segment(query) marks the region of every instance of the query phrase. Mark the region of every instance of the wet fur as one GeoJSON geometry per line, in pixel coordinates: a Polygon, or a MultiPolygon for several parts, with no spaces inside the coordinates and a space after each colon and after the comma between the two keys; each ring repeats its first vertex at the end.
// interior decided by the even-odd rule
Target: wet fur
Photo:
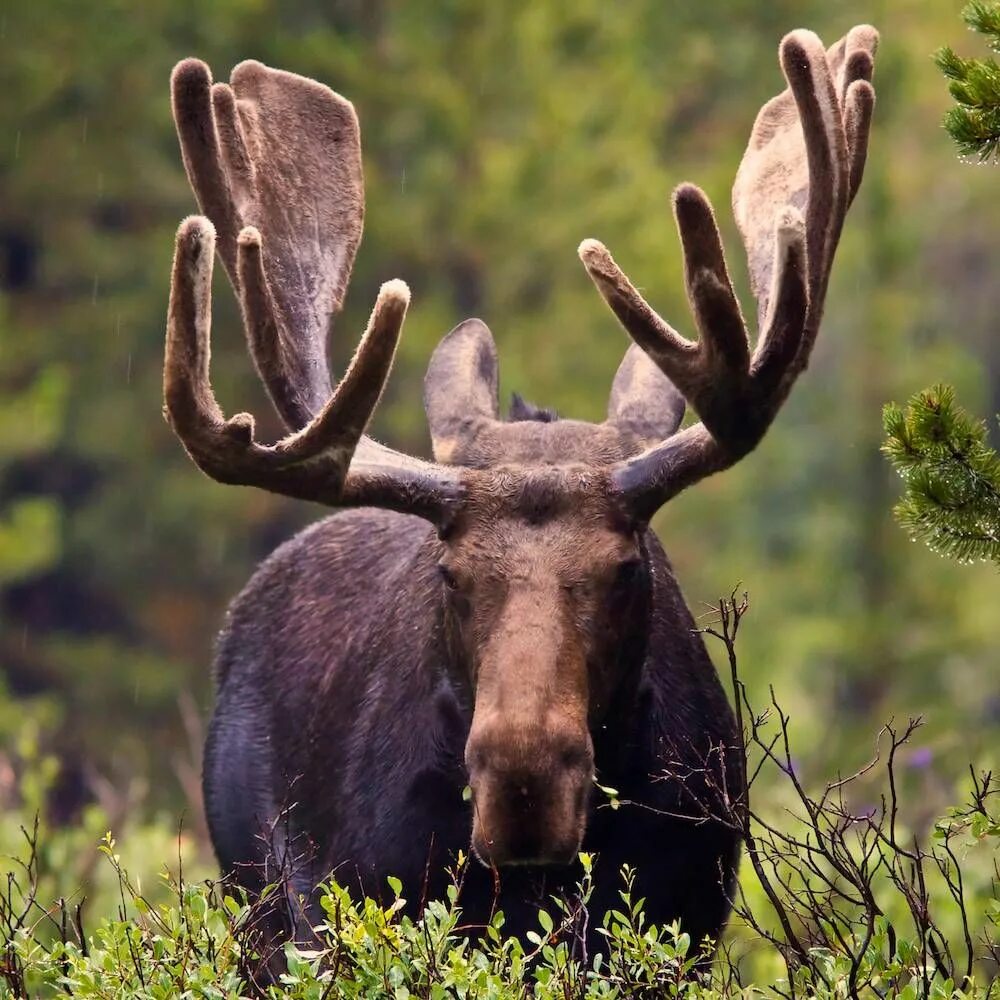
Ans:
{"type": "MultiPolygon", "coordinates": [[[[781,59],[790,88],[762,109],[734,189],[734,209],[747,251],[762,332],[753,356],[710,205],[699,189],[685,184],[674,195],[688,287],[701,337],[685,342],[655,315],[601,244],[585,240],[578,251],[597,287],[635,341],[615,376],[605,422],[586,425],[516,401],[509,422],[499,420],[497,352],[485,323],[469,319],[446,336],[433,355],[424,386],[436,465],[417,462],[362,440],[353,455],[341,445],[278,467],[252,446],[252,424],[242,415],[224,424],[208,383],[208,220],[189,220],[180,228],[170,311],[165,393],[170,419],[198,463],[213,477],[357,509],[331,517],[294,538],[263,565],[230,610],[217,657],[218,698],[205,755],[205,798],[213,840],[223,869],[250,890],[278,880],[307,908],[273,930],[308,939],[317,882],[331,874],[355,891],[381,896],[390,873],[403,879],[412,911],[445,888],[443,866],[469,847],[473,807],[462,798],[476,737],[472,700],[490,686],[469,667],[490,646],[492,679],[519,679],[528,704],[547,692],[545,711],[512,712],[511,733],[533,732],[534,742],[494,741],[498,754],[538,752],[541,783],[559,778],[553,723],[573,722],[602,783],[617,787],[625,804],[613,811],[592,791],[582,848],[599,856],[586,945],[593,952],[604,911],[618,900],[620,865],[633,864],[649,921],[679,919],[693,938],[718,935],[726,919],[738,855],[738,828],[703,816],[726,811],[712,787],[737,797],[743,779],[737,754],[717,752],[737,742],[732,713],[661,547],[645,524],[678,491],[744,456],[757,444],[806,362],[818,329],[834,245],[861,176],[874,97],[869,81],[877,33],[862,25],[827,52],[811,32],[794,32],[782,42],[781,59]],[[466,529],[465,573],[477,572],[492,585],[456,640],[455,582],[436,566],[466,529]],[[626,609],[592,596],[610,580],[609,558],[626,543],[641,554],[641,577],[626,609]],[[575,666],[577,685],[544,686],[553,667],[575,666]],[[599,713],[592,712],[604,669],[616,682],[599,713]],[[702,421],[679,431],[686,398],[702,421]],[[572,596],[574,571],[591,594],[589,605],[572,596]]],[[[250,224],[269,240],[275,298],[243,296],[256,365],[290,431],[305,427],[331,394],[324,353],[327,317],[340,306],[360,233],[363,202],[357,122],[350,104],[314,82],[248,62],[235,69],[231,86],[213,85],[206,65],[187,59],[174,73],[174,111],[187,168],[203,209],[220,232],[219,251],[238,289],[237,234],[250,224]],[[285,210],[308,177],[323,243],[285,210]],[[273,324],[281,335],[255,336],[273,324]]],[[[517,935],[537,926],[537,906],[554,893],[570,893],[581,874],[577,866],[490,870],[473,862],[461,890],[465,925],[481,925],[498,906],[517,935]]],[[[496,855],[502,860],[569,856],[542,851],[496,855]]],[[[382,381],[356,416],[364,425],[382,381]]],[[[259,238],[243,230],[243,249],[260,250],[259,238]]],[[[506,719],[506,701],[497,698],[493,721],[506,719]]]]}
{"type": "MultiPolygon", "coordinates": [[[[206,749],[204,781],[210,828],[222,868],[253,890],[274,875],[272,851],[285,852],[295,891],[309,900],[318,881],[332,872],[350,888],[378,896],[386,892],[385,875],[401,877],[413,911],[424,895],[441,896],[445,885],[444,864],[469,847],[471,807],[461,794],[468,780],[462,757],[472,710],[447,633],[444,588],[435,567],[443,545],[424,521],[405,515],[367,509],[336,514],[301,533],[264,563],[229,612],[217,655],[218,700],[206,749]]],[[[650,584],[648,643],[633,635],[634,683],[594,737],[598,779],[617,788],[622,798],[671,812],[688,810],[698,785],[654,780],[669,756],[700,768],[708,744],[734,743],[732,713],[658,540],[648,531],[643,538],[650,584]]],[[[616,903],[621,863],[638,867],[637,896],[646,897],[648,919],[661,922],[678,917],[692,936],[717,935],[726,919],[739,842],[731,829],[659,816],[640,808],[607,809],[595,789],[582,849],[599,854],[588,944],[591,950],[601,946],[595,931],[605,908],[616,903]]],[[[553,893],[571,892],[581,872],[576,867],[501,869],[499,905],[512,933],[537,927],[537,906],[553,893]]],[[[472,863],[462,893],[465,923],[485,922],[494,904],[493,875],[483,866],[472,863]]],[[[739,771],[730,766],[731,788],[739,771]]],[[[304,918],[296,932],[308,935],[304,918]]]]}

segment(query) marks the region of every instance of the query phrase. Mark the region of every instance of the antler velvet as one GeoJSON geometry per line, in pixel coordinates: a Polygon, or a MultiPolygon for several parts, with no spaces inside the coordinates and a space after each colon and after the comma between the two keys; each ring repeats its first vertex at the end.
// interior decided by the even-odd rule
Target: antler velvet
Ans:
{"type": "Polygon", "coordinates": [[[758,444],[809,358],[820,323],[834,253],[848,207],[861,181],[875,96],[870,83],[878,36],[873,27],[856,27],[828,51],[811,31],[795,31],[782,40],[779,57],[789,88],[766,104],[758,116],[733,189],[734,210],[747,252],[759,334],[753,347],[727,270],[721,239],[708,198],[695,185],[683,184],[674,194],[674,213],[683,249],[687,290],[699,334],[697,342],[684,338],[648,305],[600,242],[585,240],[578,252],[594,283],[627,331],[680,390],[702,421],[620,465],[613,472],[614,484],[636,516],[647,517],[680,489],[739,460],[758,444]]]}
{"type": "MultiPolygon", "coordinates": [[[[188,176],[205,216],[187,218],[178,231],[169,309],[164,378],[166,416],[196,463],[212,477],[337,506],[374,505],[420,515],[442,526],[466,496],[475,471],[422,461],[381,446],[364,435],[389,373],[410,296],[402,281],[383,285],[354,359],[334,391],[325,349],[330,318],[341,308],[362,229],[364,207],[359,130],[352,104],[319,83],[253,62],[240,63],[228,84],[212,82],[207,65],[185,59],[172,74],[173,109],[188,176]],[[210,284],[216,245],[241,304],[248,345],[261,378],[291,433],[273,445],[258,443],[249,413],[226,419],[212,392],[209,377],[210,284]]],[[[626,355],[612,394],[608,421],[643,446],[659,432],[665,439],[604,470],[626,510],[641,521],[682,488],[737,461],[757,445],[806,365],[817,334],[834,255],[846,213],[862,179],[874,101],[871,79],[878,36],[874,29],[860,25],[827,51],[812,32],[795,31],[782,40],[779,58],[789,87],[760,110],[733,187],[733,207],[747,255],[759,335],[752,344],[728,271],[714,212],[705,194],[689,183],[677,188],[672,202],[683,251],[686,286],[699,337],[688,341],[650,307],[600,243],[586,240],[578,250],[592,280],[638,347],[626,355]],[[673,434],[683,412],[683,396],[701,422],[673,434]],[[655,401],[657,414],[636,413],[637,401],[655,401]]],[[[443,341],[429,371],[428,406],[436,452],[445,458],[471,415],[496,422],[496,352],[487,328],[470,320],[443,341]],[[455,370],[471,368],[479,382],[455,384],[455,370]],[[467,403],[456,416],[455,393],[467,403]]]]}
{"type": "Polygon", "coordinates": [[[409,300],[409,289],[399,280],[383,285],[353,360],[336,390],[332,390],[325,349],[330,316],[340,308],[361,233],[363,210],[360,143],[357,121],[351,104],[316,82],[247,61],[233,71],[231,85],[212,83],[207,65],[187,59],[176,67],[172,77],[173,108],[187,172],[206,217],[187,218],[178,231],[169,308],[164,375],[165,410],[168,420],[199,467],[218,481],[244,484],[336,506],[372,504],[443,520],[462,492],[458,474],[384,448],[363,435],[390,371],[409,300]],[[253,417],[244,413],[226,420],[215,399],[209,380],[210,286],[216,243],[242,307],[248,344],[259,373],[291,434],[271,446],[255,441],[253,417]]]}

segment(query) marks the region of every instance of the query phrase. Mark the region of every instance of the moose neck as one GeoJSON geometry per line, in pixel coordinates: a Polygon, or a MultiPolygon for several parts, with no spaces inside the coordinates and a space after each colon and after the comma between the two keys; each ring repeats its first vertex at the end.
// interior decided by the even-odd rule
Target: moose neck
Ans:
{"type": "Polygon", "coordinates": [[[624,628],[617,648],[619,681],[603,717],[592,720],[591,729],[595,755],[595,765],[599,780],[606,784],[621,780],[621,776],[628,770],[638,748],[641,713],[641,692],[652,621],[655,609],[655,576],[651,560],[649,541],[650,534],[648,530],[641,535],[641,551],[645,584],[642,593],[642,605],[634,610],[631,627],[624,628]]]}

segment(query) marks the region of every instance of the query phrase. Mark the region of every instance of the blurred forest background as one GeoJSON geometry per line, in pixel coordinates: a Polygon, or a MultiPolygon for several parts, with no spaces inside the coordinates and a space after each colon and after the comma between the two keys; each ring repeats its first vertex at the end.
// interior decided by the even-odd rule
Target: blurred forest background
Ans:
{"type": "MultiPolygon", "coordinates": [[[[730,187],[758,107],[782,86],[775,48],[787,29],[808,25],[830,43],[856,22],[871,21],[883,32],[875,79],[879,97],[866,182],[846,225],[815,360],[762,446],[747,461],[670,502],[656,523],[694,610],[739,586],[749,591],[754,608],[741,633],[741,665],[753,700],[762,705],[772,684],[791,718],[804,774],[819,778],[859,764],[886,718],[927,717],[906,763],[922,822],[952,800],[968,763],[995,763],[1000,723],[997,568],[951,563],[910,542],[890,516],[899,485],[881,451],[880,407],[935,381],[953,382],[967,408],[986,415],[1000,411],[1000,172],[961,163],[940,124],[949,93],[929,54],[943,43],[980,55],[958,19],[958,0],[791,0],[500,2],[473,0],[143,0],[18,1],[0,6],[0,807],[42,808],[45,823],[76,828],[69,886],[87,877],[93,845],[107,826],[159,864],[182,819],[193,865],[212,870],[201,814],[198,753],[211,700],[210,655],[225,606],[263,556],[323,511],[255,491],[218,486],[196,472],[160,416],[162,345],[173,231],[193,206],[170,117],[167,84],[172,64],[190,54],[208,60],[219,79],[248,56],[322,80],[354,101],[361,119],[368,195],[367,228],[333,354],[349,357],[381,281],[401,276],[415,293],[399,357],[374,432],[402,449],[429,453],[420,382],[433,346],[458,320],[477,314],[491,325],[500,347],[503,387],[572,416],[599,420],[626,340],[575,257],[583,237],[602,238],[663,315],[691,332],[668,193],[682,179],[698,181],[715,200],[741,288],[746,272],[728,205],[730,187]]],[[[213,376],[225,410],[249,409],[279,430],[247,359],[232,294],[217,268],[213,376]]]]}

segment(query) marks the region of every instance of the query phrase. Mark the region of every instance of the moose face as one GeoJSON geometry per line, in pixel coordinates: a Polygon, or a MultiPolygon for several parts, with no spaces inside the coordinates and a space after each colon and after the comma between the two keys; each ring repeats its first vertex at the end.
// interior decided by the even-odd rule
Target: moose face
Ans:
{"type": "Polygon", "coordinates": [[[590,730],[607,712],[635,657],[627,655],[635,637],[644,635],[649,582],[638,535],[608,499],[600,477],[589,470],[556,469],[495,470],[478,483],[447,539],[439,567],[450,623],[474,697],[474,711],[465,753],[474,806],[472,847],[485,864],[569,863],[580,848],[594,775],[594,749],[590,730]]]}

